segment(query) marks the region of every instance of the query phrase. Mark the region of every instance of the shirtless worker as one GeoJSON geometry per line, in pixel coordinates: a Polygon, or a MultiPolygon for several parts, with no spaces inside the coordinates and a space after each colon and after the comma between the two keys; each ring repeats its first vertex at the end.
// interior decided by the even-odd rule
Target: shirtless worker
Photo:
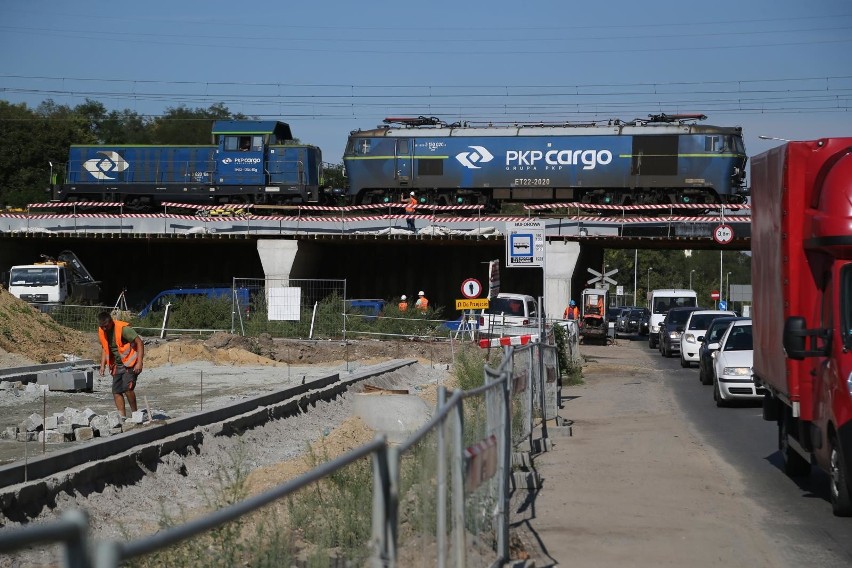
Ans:
{"type": "Polygon", "coordinates": [[[132,412],[137,411],[137,400],[134,392],[138,376],[143,369],[144,346],[141,338],[133,328],[126,322],[113,319],[109,311],[102,311],[98,316],[98,334],[102,349],[102,354],[100,368],[100,376],[104,376],[107,365],[113,378],[112,390],[116,407],[120,416],[126,417],[125,402],[125,396],[132,412]]]}

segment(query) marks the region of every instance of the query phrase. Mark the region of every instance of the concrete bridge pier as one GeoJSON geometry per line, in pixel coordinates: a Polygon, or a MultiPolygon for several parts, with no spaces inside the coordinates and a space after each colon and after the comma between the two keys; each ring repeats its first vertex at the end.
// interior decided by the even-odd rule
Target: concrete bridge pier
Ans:
{"type": "Polygon", "coordinates": [[[297,256],[300,251],[299,241],[294,240],[260,239],[257,243],[257,249],[266,279],[289,279],[297,276],[292,274],[294,270],[297,256]]]}
{"type": "Polygon", "coordinates": [[[581,247],[579,243],[574,241],[558,241],[545,243],[546,262],[544,279],[545,291],[545,312],[549,318],[561,318],[568,301],[572,298],[572,279],[579,260],[581,247]]]}

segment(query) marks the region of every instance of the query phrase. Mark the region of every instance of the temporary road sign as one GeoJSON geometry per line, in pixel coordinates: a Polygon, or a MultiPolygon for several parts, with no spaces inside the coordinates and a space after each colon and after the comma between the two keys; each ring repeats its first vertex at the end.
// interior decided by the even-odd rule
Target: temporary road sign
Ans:
{"type": "Polygon", "coordinates": [[[720,224],[715,228],[713,233],[713,237],[716,242],[720,244],[729,244],[733,240],[734,234],[733,228],[729,225],[725,224],[720,224]]]}
{"type": "Polygon", "coordinates": [[[712,290],[710,294],[711,299],[716,300],[718,300],[720,297],[720,292],[717,290],[712,290]]]}
{"type": "Polygon", "coordinates": [[[472,278],[468,278],[462,283],[461,288],[462,295],[466,298],[476,298],[480,296],[482,292],[482,286],[479,280],[472,278]]]}
{"type": "Polygon", "coordinates": [[[486,297],[481,299],[456,299],[456,310],[463,310],[486,309],[489,307],[489,301],[486,297]]]}
{"type": "Polygon", "coordinates": [[[507,267],[544,267],[544,248],[545,244],[544,231],[545,227],[543,221],[506,222],[507,240],[507,267]]]}

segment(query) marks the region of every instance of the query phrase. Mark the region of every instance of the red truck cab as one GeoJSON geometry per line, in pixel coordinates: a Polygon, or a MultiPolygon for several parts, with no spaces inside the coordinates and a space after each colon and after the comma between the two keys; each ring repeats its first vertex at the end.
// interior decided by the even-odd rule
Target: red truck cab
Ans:
{"type": "Polygon", "coordinates": [[[832,509],[837,516],[852,516],[852,328],[852,138],[837,138],[803,142],[791,142],[752,158],[752,282],[754,289],[755,384],[765,389],[764,419],[776,421],[785,471],[792,476],[807,475],[813,462],[830,473],[832,509]]]}

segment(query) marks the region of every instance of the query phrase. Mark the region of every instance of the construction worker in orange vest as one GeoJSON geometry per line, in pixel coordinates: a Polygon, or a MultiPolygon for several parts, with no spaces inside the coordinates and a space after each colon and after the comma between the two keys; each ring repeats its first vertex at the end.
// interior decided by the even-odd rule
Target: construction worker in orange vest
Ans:
{"type": "Polygon", "coordinates": [[[408,307],[407,296],[403,294],[401,297],[401,300],[398,305],[398,309],[402,312],[406,312],[408,307]]]}
{"type": "Polygon", "coordinates": [[[112,391],[116,407],[120,416],[126,417],[125,402],[126,397],[132,412],[138,411],[135,390],[138,375],[143,371],[144,346],[141,338],[133,328],[126,322],[113,319],[109,311],[102,311],[98,316],[98,334],[102,349],[102,354],[100,368],[100,376],[104,376],[107,365],[113,378],[112,391]]]}
{"type": "Polygon", "coordinates": [[[570,320],[575,320],[579,319],[579,311],[574,300],[570,300],[569,304],[566,308],[563,315],[563,319],[570,320]]]}
{"type": "Polygon", "coordinates": [[[406,215],[408,216],[406,220],[407,224],[407,228],[412,231],[415,231],[415,225],[413,217],[412,217],[415,213],[415,206],[417,205],[417,201],[415,197],[415,194],[412,190],[406,203],[405,210],[406,215]]]}
{"type": "Polygon", "coordinates": [[[418,299],[415,303],[415,308],[422,312],[426,313],[428,306],[428,300],[425,296],[424,292],[422,290],[418,292],[418,299]]]}

